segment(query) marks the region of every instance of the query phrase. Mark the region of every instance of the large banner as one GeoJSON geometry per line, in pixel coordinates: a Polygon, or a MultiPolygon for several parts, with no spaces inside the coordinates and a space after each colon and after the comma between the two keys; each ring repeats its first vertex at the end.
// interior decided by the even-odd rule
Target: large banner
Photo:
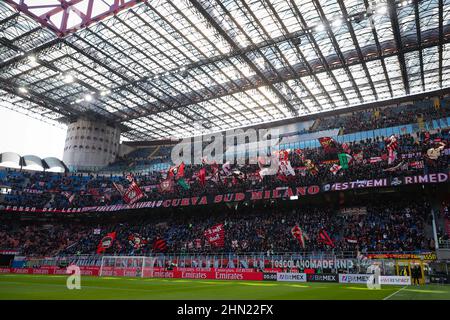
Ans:
{"type": "Polygon", "coordinates": [[[294,260],[276,260],[278,259],[271,260],[271,268],[289,268],[312,269],[351,269],[354,265],[352,259],[317,259],[311,258],[307,259],[302,258],[294,260]]]}
{"type": "Polygon", "coordinates": [[[218,224],[204,231],[204,235],[207,239],[208,242],[213,246],[218,247],[222,247],[224,246],[225,236],[224,225],[222,224],[218,224]]]}
{"type": "Polygon", "coordinates": [[[23,212],[57,212],[64,213],[87,212],[107,212],[147,208],[159,208],[178,207],[195,206],[213,204],[235,202],[264,200],[289,199],[293,196],[302,197],[328,192],[358,189],[389,187],[395,187],[420,184],[448,183],[450,179],[449,174],[443,172],[421,175],[373,179],[331,183],[320,185],[298,186],[294,188],[289,187],[270,189],[253,190],[245,192],[231,193],[208,196],[200,196],[141,202],[130,204],[124,204],[104,206],[96,206],[77,208],[67,208],[63,209],[53,208],[41,208],[17,206],[5,206],[3,210],[0,205],[0,210],[23,212]]]}

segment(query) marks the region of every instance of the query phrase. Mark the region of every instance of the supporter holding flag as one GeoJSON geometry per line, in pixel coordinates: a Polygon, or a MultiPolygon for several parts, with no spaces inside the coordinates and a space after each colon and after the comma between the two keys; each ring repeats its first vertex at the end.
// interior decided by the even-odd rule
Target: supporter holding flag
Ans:
{"type": "Polygon", "coordinates": [[[344,152],[345,153],[350,154],[351,152],[351,150],[348,144],[344,142],[344,143],[341,144],[342,149],[344,152]]]}
{"type": "Polygon", "coordinates": [[[225,235],[224,224],[218,224],[204,231],[204,235],[207,239],[208,243],[209,243],[213,246],[220,247],[224,247],[225,241],[225,235]]]}
{"type": "Polygon", "coordinates": [[[291,233],[294,238],[297,239],[302,247],[303,248],[305,248],[306,244],[305,241],[308,240],[309,240],[309,238],[306,233],[304,233],[302,229],[297,225],[296,225],[291,229],[291,233]]]}
{"type": "Polygon", "coordinates": [[[97,254],[100,254],[105,253],[106,250],[112,247],[113,244],[116,238],[116,232],[111,232],[101,239],[97,247],[97,254]]]}
{"type": "Polygon", "coordinates": [[[291,165],[290,161],[288,160],[281,160],[280,163],[280,170],[286,177],[289,176],[295,176],[295,172],[291,165]]]}
{"type": "Polygon", "coordinates": [[[231,165],[229,161],[225,162],[222,166],[222,171],[223,175],[228,176],[231,174],[231,165]]]}
{"type": "Polygon", "coordinates": [[[349,168],[349,164],[352,162],[353,158],[350,154],[344,153],[340,153],[338,156],[341,168],[343,169],[347,169],[349,168]]]}
{"type": "MultiPolygon", "coordinates": [[[[128,204],[133,204],[139,200],[145,197],[145,195],[140,188],[134,179],[133,177],[131,183],[128,188],[123,195],[123,197],[124,201],[128,204]]],[[[127,178],[128,180],[128,175],[127,178]]]]}
{"type": "Polygon", "coordinates": [[[335,175],[336,175],[338,171],[342,169],[342,167],[341,166],[337,164],[333,164],[331,168],[330,169],[331,172],[335,175]]]}
{"type": "Polygon", "coordinates": [[[326,245],[334,248],[335,246],[334,242],[333,241],[330,237],[326,230],[322,228],[319,233],[318,237],[318,241],[326,245]]]}
{"type": "Polygon", "coordinates": [[[215,182],[215,183],[219,183],[220,182],[220,178],[219,167],[215,160],[211,165],[211,180],[215,182]]]}
{"type": "Polygon", "coordinates": [[[394,136],[396,135],[391,135],[390,137],[385,140],[386,146],[386,148],[388,152],[388,164],[392,164],[396,159],[397,158],[397,154],[398,142],[396,137],[394,136]]]}
{"type": "MultiPolygon", "coordinates": [[[[177,184],[181,186],[184,190],[189,190],[190,188],[190,187],[189,183],[185,180],[184,175],[185,177],[185,165],[183,161],[177,168],[176,171],[176,176],[177,184]]],[[[169,188],[170,190],[170,185],[169,188]]]]}
{"type": "Polygon", "coordinates": [[[201,186],[204,187],[206,183],[206,168],[203,167],[199,170],[198,175],[198,179],[199,181],[201,186]]]}
{"type": "Polygon", "coordinates": [[[364,158],[364,153],[361,149],[361,151],[354,153],[353,154],[353,159],[354,159],[356,163],[360,163],[363,162],[364,158]]]}
{"type": "Polygon", "coordinates": [[[163,253],[167,251],[167,244],[165,240],[162,237],[158,236],[157,236],[154,241],[153,244],[153,248],[152,246],[153,252],[159,253],[163,253]]]}
{"type": "Polygon", "coordinates": [[[161,182],[158,186],[159,192],[164,193],[172,193],[174,190],[174,182],[172,178],[168,178],[161,181],[161,182]]]}
{"type": "Polygon", "coordinates": [[[321,145],[326,153],[331,153],[335,151],[336,147],[336,143],[334,139],[330,137],[323,137],[318,139],[321,145]]]}
{"type": "Polygon", "coordinates": [[[311,161],[313,160],[307,159],[305,161],[305,166],[309,172],[313,175],[317,175],[319,171],[318,170],[317,166],[311,161]]]}

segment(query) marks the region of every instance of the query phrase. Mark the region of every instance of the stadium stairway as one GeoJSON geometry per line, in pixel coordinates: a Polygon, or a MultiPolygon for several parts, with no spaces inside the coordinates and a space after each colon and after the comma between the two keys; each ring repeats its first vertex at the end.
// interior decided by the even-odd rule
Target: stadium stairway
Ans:
{"type": "Polygon", "coordinates": [[[320,119],[316,119],[310,129],[310,130],[315,131],[317,127],[318,127],[320,123],[320,119]]]}
{"type": "Polygon", "coordinates": [[[156,146],[156,147],[153,151],[147,158],[149,159],[153,159],[153,156],[159,152],[160,148],[160,146],[156,146]]]}

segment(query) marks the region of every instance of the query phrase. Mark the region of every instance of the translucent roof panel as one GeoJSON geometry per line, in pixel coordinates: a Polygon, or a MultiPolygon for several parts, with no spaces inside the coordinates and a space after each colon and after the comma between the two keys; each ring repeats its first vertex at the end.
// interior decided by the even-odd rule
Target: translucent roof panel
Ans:
{"type": "Polygon", "coordinates": [[[60,2],[56,1],[41,7],[40,0],[25,8],[16,0],[0,1],[0,105],[52,122],[65,123],[81,116],[103,119],[121,126],[122,138],[130,140],[177,138],[247,126],[339,109],[416,94],[422,94],[449,88],[450,0],[395,1],[335,0],[253,0],[127,1],[105,0],[105,7],[93,5],[93,12],[88,12],[90,0],[76,1],[76,9],[83,14],[80,21],[74,16],[62,24],[60,2]]]}

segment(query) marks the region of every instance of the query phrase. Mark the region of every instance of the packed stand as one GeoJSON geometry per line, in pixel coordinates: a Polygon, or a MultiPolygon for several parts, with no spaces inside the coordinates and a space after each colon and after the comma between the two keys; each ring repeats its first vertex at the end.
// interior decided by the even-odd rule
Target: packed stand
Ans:
{"type": "Polygon", "coordinates": [[[28,223],[0,225],[0,249],[10,249],[17,250],[26,255],[96,254],[102,239],[108,234],[115,232],[115,238],[111,247],[106,250],[105,254],[129,255],[148,255],[154,253],[202,253],[285,252],[385,252],[389,251],[400,252],[434,249],[432,237],[425,234],[426,226],[430,220],[430,206],[424,201],[403,201],[399,200],[386,203],[373,201],[362,207],[362,211],[350,213],[345,211],[313,206],[304,206],[292,209],[268,206],[263,208],[246,208],[217,214],[192,212],[188,214],[167,213],[163,215],[143,216],[137,218],[129,217],[121,222],[109,222],[107,217],[101,222],[68,223],[50,222],[43,224],[28,223]],[[211,245],[204,233],[210,227],[223,223],[224,233],[224,246],[211,245]],[[296,225],[301,229],[303,240],[293,237],[292,230],[296,225]],[[320,240],[319,234],[324,231],[328,234],[332,242],[326,244],[320,240]],[[164,241],[164,247],[154,247],[157,240],[164,241]]]}
{"type": "MultiPolygon", "coordinates": [[[[397,137],[396,162],[389,163],[386,148],[386,138],[382,137],[351,143],[345,146],[336,143],[331,150],[322,147],[313,149],[291,150],[288,154],[289,161],[296,175],[287,176],[276,174],[261,176],[261,168],[259,164],[234,165],[225,174],[225,165],[206,164],[202,165],[186,165],[183,174],[184,185],[171,178],[171,188],[161,189],[163,182],[168,180],[168,172],[154,172],[147,174],[134,174],[134,179],[145,195],[140,201],[144,201],[248,191],[263,188],[273,188],[283,186],[296,186],[360,180],[437,172],[447,172],[449,161],[448,149],[443,149],[438,158],[434,160],[428,158],[427,149],[436,146],[448,146],[450,134],[448,130],[431,134],[427,133],[407,134],[397,137]],[[348,169],[331,172],[332,167],[337,163],[338,154],[346,151],[353,157],[348,169]],[[203,168],[206,176],[203,182],[198,175],[203,168]]],[[[127,179],[127,173],[122,176],[95,174],[65,174],[8,170],[3,172],[0,184],[10,186],[11,192],[0,199],[0,205],[23,206],[42,208],[62,208],[125,204],[123,196],[117,186],[127,187],[130,183],[127,179]]]]}

